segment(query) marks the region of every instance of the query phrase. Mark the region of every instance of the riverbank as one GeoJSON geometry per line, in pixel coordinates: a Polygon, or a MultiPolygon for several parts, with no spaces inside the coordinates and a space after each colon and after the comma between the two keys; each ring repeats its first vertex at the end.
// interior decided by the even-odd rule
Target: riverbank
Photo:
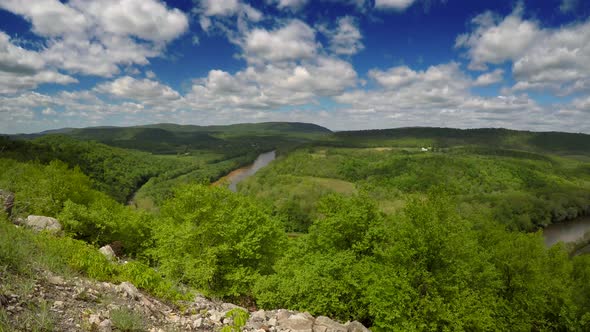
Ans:
{"type": "Polygon", "coordinates": [[[276,150],[266,152],[259,155],[255,161],[251,165],[244,167],[239,168],[234,170],[211,184],[214,186],[225,185],[227,184],[229,189],[234,192],[237,192],[237,184],[240,182],[253,175],[257,172],[262,168],[266,166],[271,162],[276,159],[276,150]]]}
{"type": "Polygon", "coordinates": [[[552,224],[543,229],[543,234],[547,247],[551,247],[559,242],[565,243],[567,250],[573,255],[578,255],[590,252],[590,216],[585,216],[573,220],[552,224]]]}

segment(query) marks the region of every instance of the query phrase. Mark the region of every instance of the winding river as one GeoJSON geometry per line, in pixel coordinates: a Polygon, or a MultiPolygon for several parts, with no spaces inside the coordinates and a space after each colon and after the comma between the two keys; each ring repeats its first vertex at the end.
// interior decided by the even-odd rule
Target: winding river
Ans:
{"type": "Polygon", "coordinates": [[[276,158],[276,151],[271,151],[264,153],[260,154],[254,162],[254,163],[248,166],[237,169],[215,182],[214,185],[218,185],[228,183],[228,187],[231,191],[236,192],[238,183],[255,174],[259,170],[267,165],[276,158]]]}
{"type": "MultiPolygon", "coordinates": [[[[582,217],[569,221],[548,225],[543,231],[543,235],[545,239],[545,244],[550,247],[560,241],[567,243],[570,242],[574,242],[583,238],[585,233],[590,231],[590,215],[585,217],[582,217]]],[[[584,249],[590,249],[589,247],[585,247],[584,249]]]]}

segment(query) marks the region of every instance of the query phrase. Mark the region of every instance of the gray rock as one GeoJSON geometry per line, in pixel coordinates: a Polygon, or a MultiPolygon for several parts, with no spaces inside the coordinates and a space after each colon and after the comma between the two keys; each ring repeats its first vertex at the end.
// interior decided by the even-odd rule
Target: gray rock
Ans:
{"type": "Polygon", "coordinates": [[[370,332],[370,330],[368,329],[358,321],[354,321],[346,324],[347,330],[347,332],[370,332]]]}
{"type": "Polygon", "coordinates": [[[48,276],[48,278],[47,279],[50,284],[58,286],[60,285],[64,285],[65,283],[65,282],[63,278],[59,276],[48,276]]]}
{"type": "Polygon", "coordinates": [[[266,319],[266,314],[265,310],[259,310],[251,314],[251,320],[260,321],[265,321],[266,319]]]}
{"type": "Polygon", "coordinates": [[[25,225],[31,228],[36,231],[47,231],[51,233],[57,233],[62,230],[62,226],[57,219],[49,217],[41,216],[29,215],[25,221],[25,225]]]}
{"type": "Polygon", "coordinates": [[[291,313],[286,310],[282,309],[279,309],[276,315],[276,319],[280,321],[281,320],[288,319],[291,315],[291,313]]]}
{"type": "Polygon", "coordinates": [[[96,314],[91,314],[88,321],[91,326],[98,327],[101,322],[100,317],[100,316],[96,314]]]}
{"type": "Polygon", "coordinates": [[[98,327],[99,332],[111,332],[112,330],[112,324],[111,320],[107,319],[106,319],[99,324],[98,327]]]}
{"type": "Polygon", "coordinates": [[[132,284],[128,282],[122,282],[121,284],[117,286],[117,291],[118,291],[133,299],[138,299],[141,295],[141,294],[136,287],[132,284]]]}
{"type": "Polygon", "coordinates": [[[214,323],[221,323],[222,319],[223,319],[224,315],[223,313],[215,310],[211,310],[209,313],[210,315],[209,319],[214,323]]]}
{"type": "Polygon", "coordinates": [[[334,321],[327,317],[324,316],[320,316],[316,318],[316,319],[313,326],[313,332],[348,332],[346,327],[343,325],[334,321]]]}
{"type": "Polygon", "coordinates": [[[55,301],[53,304],[52,308],[55,309],[60,309],[64,307],[64,302],[62,301],[55,301]]]}
{"type": "Polygon", "coordinates": [[[313,325],[314,321],[312,317],[310,320],[309,314],[297,313],[299,314],[292,315],[286,319],[282,319],[278,321],[278,326],[285,329],[288,329],[294,332],[313,332],[313,325]]]}
{"type": "Polygon", "coordinates": [[[115,254],[113,250],[110,245],[107,245],[100,248],[99,251],[101,253],[110,260],[112,261],[116,261],[117,259],[115,254]]]}

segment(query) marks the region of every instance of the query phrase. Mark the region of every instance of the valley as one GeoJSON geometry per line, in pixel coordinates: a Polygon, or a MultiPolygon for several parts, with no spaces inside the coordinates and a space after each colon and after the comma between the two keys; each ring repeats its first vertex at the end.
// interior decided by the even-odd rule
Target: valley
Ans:
{"type": "MultiPolygon", "coordinates": [[[[0,140],[0,188],[16,197],[10,215],[2,214],[3,238],[0,245],[0,265],[25,283],[32,269],[117,283],[127,281],[174,308],[199,293],[249,308],[273,310],[281,308],[330,317],[341,322],[357,320],[374,331],[439,329],[504,330],[554,329],[584,330],[590,313],[588,235],[590,208],[590,135],[524,132],[501,129],[462,130],[439,128],[410,128],[334,133],[315,125],[285,122],[211,127],[160,125],[138,127],[73,129],[55,134],[5,137],[0,140]],[[34,234],[23,228],[13,231],[10,223],[21,223],[29,214],[55,217],[63,227],[62,241],[49,234],[34,234]],[[115,244],[119,259],[131,262],[124,266],[103,259],[96,249],[115,244]],[[42,256],[27,258],[31,251],[43,252],[42,256]]],[[[18,286],[7,284],[0,292],[17,291],[18,286]]]]}

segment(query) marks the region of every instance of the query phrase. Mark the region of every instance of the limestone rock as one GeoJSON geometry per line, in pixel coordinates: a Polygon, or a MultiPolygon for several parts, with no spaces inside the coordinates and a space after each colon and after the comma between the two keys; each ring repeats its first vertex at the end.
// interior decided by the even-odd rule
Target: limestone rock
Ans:
{"type": "Polygon", "coordinates": [[[47,231],[51,233],[57,233],[62,230],[62,226],[57,219],[49,217],[41,216],[29,215],[25,221],[25,225],[31,228],[36,231],[47,231]]]}
{"type": "Polygon", "coordinates": [[[122,282],[121,284],[117,286],[117,290],[120,292],[133,299],[138,299],[141,295],[141,294],[136,287],[132,284],[128,282],[122,282]]]}
{"type": "Polygon", "coordinates": [[[334,321],[327,317],[324,316],[320,316],[316,318],[316,319],[313,326],[313,332],[348,332],[346,327],[343,325],[334,321]]]}
{"type": "Polygon", "coordinates": [[[370,330],[368,329],[358,321],[354,321],[346,324],[347,330],[347,332],[370,332],[370,330]]]}
{"type": "Polygon", "coordinates": [[[98,327],[99,332],[111,332],[112,330],[112,324],[111,320],[107,319],[106,319],[99,324],[98,327]]]}
{"type": "Polygon", "coordinates": [[[96,314],[91,314],[88,321],[91,326],[99,327],[97,326],[101,323],[100,316],[96,314]]]}
{"type": "Polygon", "coordinates": [[[100,248],[99,251],[101,253],[110,260],[112,261],[116,261],[117,260],[115,252],[113,250],[110,245],[107,245],[100,248]]]}
{"type": "Polygon", "coordinates": [[[257,321],[265,321],[266,319],[266,312],[263,310],[259,310],[251,314],[251,319],[257,321]]]}
{"type": "Polygon", "coordinates": [[[292,315],[286,319],[282,319],[278,321],[278,326],[285,329],[288,329],[294,332],[313,332],[313,325],[314,321],[312,317],[311,320],[309,314],[297,313],[299,314],[292,315]]]}

